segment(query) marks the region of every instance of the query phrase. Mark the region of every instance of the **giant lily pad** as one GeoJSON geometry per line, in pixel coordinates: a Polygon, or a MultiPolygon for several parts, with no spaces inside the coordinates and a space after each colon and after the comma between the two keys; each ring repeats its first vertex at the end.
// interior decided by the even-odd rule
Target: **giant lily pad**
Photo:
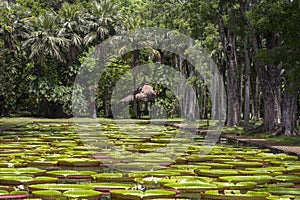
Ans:
{"type": "Polygon", "coordinates": [[[202,156],[198,154],[194,154],[192,155],[187,157],[189,162],[198,162],[211,161],[215,161],[217,159],[223,159],[230,160],[234,158],[233,156],[227,155],[208,155],[202,156]]]}
{"type": "Polygon", "coordinates": [[[271,176],[264,175],[260,176],[225,176],[218,178],[223,181],[236,182],[234,183],[241,182],[247,182],[251,181],[249,182],[263,183],[267,183],[271,181],[272,179],[272,177],[271,176]]]}
{"type": "Polygon", "coordinates": [[[27,167],[29,168],[0,168],[0,174],[27,174],[40,175],[45,174],[43,173],[47,170],[43,170],[38,168],[31,168],[27,167]]]}
{"type": "Polygon", "coordinates": [[[195,171],[198,175],[203,176],[213,177],[228,176],[238,175],[239,174],[238,170],[232,169],[195,169],[195,171]]]}
{"type": "MultiPolygon", "coordinates": [[[[250,171],[245,170],[241,170],[238,172],[242,175],[271,175],[272,173],[268,171],[264,170],[259,170],[260,169],[256,170],[248,170],[250,171]]],[[[276,176],[277,175],[283,174],[280,172],[276,172],[276,176]]]]}
{"type": "Polygon", "coordinates": [[[28,197],[28,193],[25,191],[14,191],[10,193],[6,191],[2,190],[0,190],[0,199],[23,199],[28,197]]]}
{"type": "Polygon", "coordinates": [[[125,171],[145,171],[154,170],[165,169],[165,167],[155,163],[147,163],[147,165],[145,165],[145,162],[133,162],[129,163],[118,163],[113,165],[118,169],[125,171]]]}
{"type": "Polygon", "coordinates": [[[233,168],[233,165],[229,164],[221,163],[199,163],[200,166],[208,166],[212,168],[213,169],[229,169],[233,168]]]}
{"type": "Polygon", "coordinates": [[[56,183],[58,182],[58,178],[54,177],[40,176],[39,177],[35,177],[31,180],[26,182],[25,184],[27,185],[36,184],[51,183],[56,183]]]}
{"type": "Polygon", "coordinates": [[[133,178],[123,175],[125,174],[119,173],[103,173],[99,174],[95,174],[91,176],[98,182],[122,182],[120,183],[125,182],[132,182],[133,180],[133,178]]]}
{"type": "Polygon", "coordinates": [[[96,160],[84,158],[66,158],[64,159],[59,159],[58,161],[58,165],[63,166],[81,166],[81,167],[85,166],[90,167],[95,166],[99,166],[100,162],[99,160],[96,160]]]}
{"type": "Polygon", "coordinates": [[[279,183],[267,184],[261,185],[261,187],[272,188],[276,189],[277,188],[282,188],[284,187],[291,188],[295,185],[292,183],[288,183],[282,182],[284,183],[279,183]]]}
{"type": "Polygon", "coordinates": [[[200,183],[204,182],[209,183],[216,180],[210,177],[206,177],[192,176],[173,176],[171,177],[166,177],[160,180],[159,179],[159,184],[162,185],[169,183],[195,183],[200,182],[200,183]]]}
{"type": "Polygon", "coordinates": [[[34,184],[36,185],[31,185],[28,187],[32,190],[53,190],[64,191],[76,189],[81,189],[92,190],[95,188],[91,185],[87,184],[34,184]]]}
{"type": "Polygon", "coordinates": [[[58,163],[58,161],[52,160],[46,160],[42,159],[44,160],[35,160],[30,163],[29,166],[36,167],[52,167],[57,165],[58,163]]]}
{"type": "Polygon", "coordinates": [[[97,173],[93,171],[84,171],[68,170],[54,170],[56,171],[51,171],[47,172],[47,174],[53,176],[61,178],[91,178],[91,175],[93,175],[97,173]]]}
{"type": "Polygon", "coordinates": [[[156,171],[149,171],[137,172],[129,174],[130,177],[147,177],[151,176],[160,177],[165,177],[176,176],[180,175],[180,172],[178,172],[171,170],[160,170],[156,171]]]}
{"type": "Polygon", "coordinates": [[[300,183],[300,176],[290,175],[280,175],[282,176],[277,176],[273,179],[275,179],[279,181],[285,182],[296,183],[300,183]]]}
{"type": "Polygon", "coordinates": [[[260,191],[264,192],[268,192],[275,195],[293,195],[300,196],[300,192],[299,188],[282,188],[279,187],[275,188],[267,188],[257,189],[260,191]]]}
{"type": "Polygon", "coordinates": [[[144,178],[136,178],[135,181],[142,185],[146,187],[157,187],[159,185],[159,181],[163,180],[163,178],[161,177],[146,177],[144,178]]]}
{"type": "Polygon", "coordinates": [[[6,167],[10,168],[15,167],[15,168],[20,167],[26,167],[27,165],[24,160],[9,160],[11,161],[4,162],[0,162],[0,166],[1,168],[6,167]]]}
{"type": "Polygon", "coordinates": [[[300,173],[300,166],[289,166],[288,168],[287,166],[287,171],[289,171],[291,173],[300,173]]]}
{"type": "Polygon", "coordinates": [[[94,190],[107,192],[108,191],[115,190],[119,190],[121,189],[126,190],[134,187],[134,184],[117,183],[90,183],[92,184],[88,184],[86,185],[92,188],[94,188],[94,190]]]}
{"type": "Polygon", "coordinates": [[[229,162],[226,162],[224,163],[232,165],[236,168],[240,168],[255,167],[262,167],[263,165],[263,163],[259,162],[255,162],[241,161],[231,162],[233,161],[229,162]]]}
{"type": "Polygon", "coordinates": [[[101,192],[96,191],[92,190],[88,190],[76,189],[77,190],[73,190],[65,191],[63,194],[63,195],[70,198],[81,199],[96,200],[100,198],[101,194],[101,192]]]}
{"type": "Polygon", "coordinates": [[[28,194],[26,191],[12,191],[7,197],[7,199],[23,199],[28,198],[29,195],[28,194]]]}
{"type": "Polygon", "coordinates": [[[170,183],[164,184],[164,187],[169,188],[175,189],[176,190],[180,190],[182,192],[197,192],[211,190],[215,189],[222,188],[217,185],[212,183],[202,182],[193,182],[195,183],[190,182],[184,183],[186,182],[180,182],[178,183],[170,183]]]}
{"type": "Polygon", "coordinates": [[[0,195],[8,195],[10,193],[8,191],[4,190],[0,190],[0,195]]]}
{"type": "Polygon", "coordinates": [[[23,176],[19,175],[21,176],[15,175],[6,175],[4,176],[0,176],[0,184],[11,185],[20,185],[22,184],[33,180],[33,177],[29,176],[23,176]]]}
{"type": "Polygon", "coordinates": [[[239,182],[234,185],[228,187],[228,189],[233,190],[245,190],[254,189],[257,185],[257,183],[255,182],[239,182]]]}
{"type": "Polygon", "coordinates": [[[212,168],[210,166],[206,166],[192,165],[178,164],[174,165],[169,166],[172,168],[181,169],[195,169],[193,170],[198,169],[198,170],[201,169],[208,169],[212,168]]]}
{"type": "Polygon", "coordinates": [[[268,198],[265,198],[271,195],[269,193],[257,192],[251,192],[244,194],[242,193],[238,190],[225,190],[224,193],[220,193],[219,191],[215,190],[210,190],[212,191],[207,191],[203,194],[201,194],[201,199],[208,200],[206,199],[211,199],[211,200],[215,199],[224,200],[261,200],[265,200],[268,198]]]}
{"type": "Polygon", "coordinates": [[[155,190],[148,190],[144,192],[139,190],[117,190],[111,191],[112,198],[121,199],[133,199],[131,200],[138,199],[150,199],[169,198],[174,198],[176,193],[177,192],[174,192],[166,190],[157,189],[155,190]]]}
{"type": "Polygon", "coordinates": [[[273,172],[271,173],[276,172],[285,172],[286,170],[286,168],[284,167],[277,167],[279,166],[275,167],[269,166],[270,167],[256,168],[247,168],[244,170],[252,171],[256,171],[261,170],[259,171],[264,171],[273,172]]]}
{"type": "Polygon", "coordinates": [[[56,190],[41,190],[39,191],[34,191],[32,192],[33,196],[33,197],[38,198],[40,198],[48,200],[54,200],[58,198],[62,197],[62,196],[61,192],[60,192],[56,190]]]}

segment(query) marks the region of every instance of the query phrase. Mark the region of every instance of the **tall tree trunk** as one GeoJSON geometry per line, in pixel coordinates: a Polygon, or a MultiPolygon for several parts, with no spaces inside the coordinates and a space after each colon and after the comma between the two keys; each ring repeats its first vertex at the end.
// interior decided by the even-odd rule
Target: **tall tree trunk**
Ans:
{"type": "MultiPolygon", "coordinates": [[[[195,91],[192,87],[192,85],[186,89],[186,90],[188,102],[187,103],[187,115],[186,115],[188,119],[193,121],[197,119],[198,119],[199,113],[198,107],[197,105],[197,101],[196,96],[197,98],[195,91]]],[[[194,76],[194,70],[192,69],[190,69],[189,78],[193,78],[194,76]]],[[[187,66],[190,68],[191,68],[191,66],[187,66]]]]}
{"type": "Polygon", "coordinates": [[[4,99],[3,95],[0,95],[0,116],[1,118],[4,110],[4,99]]]}
{"type": "Polygon", "coordinates": [[[134,90],[133,97],[133,104],[134,114],[134,118],[137,118],[138,116],[138,105],[136,97],[135,90],[137,89],[136,78],[137,75],[134,69],[133,76],[133,92],[134,90]]]}
{"type": "MultiPolygon", "coordinates": [[[[105,92],[103,100],[104,117],[107,118],[108,118],[110,113],[109,108],[110,110],[109,101],[108,94],[105,92]]],[[[93,114],[95,112],[92,112],[92,116],[93,114]]]]}
{"type": "Polygon", "coordinates": [[[223,17],[221,11],[220,5],[219,4],[218,17],[218,21],[220,37],[225,55],[227,70],[226,82],[227,84],[227,116],[226,125],[229,126],[235,126],[239,124],[240,116],[240,110],[239,85],[237,65],[236,48],[236,41],[235,35],[231,30],[227,29],[224,25],[223,17]]]}
{"type": "Polygon", "coordinates": [[[239,85],[237,73],[236,64],[232,63],[235,61],[230,61],[230,63],[227,72],[227,99],[228,97],[227,105],[228,109],[227,116],[227,121],[226,125],[229,126],[235,126],[239,124],[240,116],[240,112],[239,85]]]}
{"type": "MultiPolygon", "coordinates": [[[[276,85],[269,85],[271,86],[266,86],[262,87],[263,92],[264,106],[263,129],[263,131],[267,131],[271,132],[275,131],[279,122],[278,114],[280,111],[278,107],[279,102],[278,101],[276,85]]],[[[268,80],[266,80],[266,82],[271,82],[268,80]]]]}
{"type": "Polygon", "coordinates": [[[297,123],[297,111],[298,107],[297,103],[298,95],[298,91],[292,88],[293,87],[292,83],[287,81],[285,85],[285,87],[282,104],[282,117],[281,130],[279,133],[289,136],[295,135],[299,135],[299,132],[296,125],[297,123]]]}
{"type": "MultiPolygon", "coordinates": [[[[90,113],[90,117],[95,119],[96,117],[97,119],[97,101],[96,92],[98,89],[98,85],[92,85],[88,87],[89,91],[89,92],[94,94],[90,99],[89,105],[90,113]]],[[[104,114],[106,118],[108,116],[106,115],[108,111],[108,109],[107,108],[109,99],[108,101],[109,92],[107,91],[107,87],[105,88],[104,97],[104,114]]]]}
{"type": "MultiPolygon", "coordinates": [[[[259,83],[257,75],[257,72],[253,66],[252,71],[250,67],[251,63],[251,59],[252,53],[256,54],[258,48],[256,44],[255,48],[256,47],[252,52],[249,51],[248,42],[252,41],[252,42],[256,40],[254,36],[254,31],[252,25],[249,21],[249,19],[247,16],[247,12],[252,11],[253,5],[257,3],[257,0],[251,0],[247,1],[239,0],[240,7],[241,9],[241,13],[247,25],[244,33],[246,36],[244,41],[248,43],[243,44],[248,46],[244,46],[246,67],[245,74],[245,96],[244,115],[245,125],[244,129],[247,130],[249,129],[247,122],[249,119],[250,112],[249,114],[245,113],[248,112],[250,101],[251,96],[250,95],[250,91],[251,89],[252,96],[251,109],[252,115],[252,119],[255,120],[259,120],[260,116],[260,102],[259,83]]],[[[256,61],[256,67],[257,65],[258,61],[257,63],[256,61]]]]}
{"type": "MultiPolygon", "coordinates": [[[[135,68],[137,65],[138,67],[139,61],[139,50],[137,49],[133,51],[133,58],[132,67],[133,75],[132,73],[133,77],[133,84],[134,90],[132,91],[135,91],[137,88],[136,80],[137,74],[138,73],[135,68]]],[[[133,100],[134,117],[135,118],[139,117],[138,116],[138,105],[136,97],[136,95],[134,92],[133,96],[134,97],[133,100]]]]}
{"type": "Polygon", "coordinates": [[[94,119],[97,118],[97,108],[96,104],[97,104],[96,100],[95,100],[90,103],[92,103],[91,107],[92,106],[91,110],[92,108],[92,114],[91,112],[92,116],[90,116],[94,119]]]}
{"type": "Polygon", "coordinates": [[[200,107],[201,113],[201,118],[204,119],[208,119],[207,103],[208,95],[207,87],[204,85],[202,85],[201,90],[201,94],[200,98],[201,102],[201,109],[200,107]]]}
{"type": "Polygon", "coordinates": [[[252,116],[252,120],[258,121],[260,118],[260,95],[259,86],[259,82],[255,68],[253,66],[253,69],[251,73],[251,80],[252,86],[249,88],[251,88],[252,98],[251,108],[252,116]]]}
{"type": "Polygon", "coordinates": [[[245,62],[245,75],[244,96],[245,100],[244,98],[244,130],[247,131],[249,130],[250,111],[250,57],[248,49],[248,40],[246,39],[244,43],[245,62]]]}
{"type": "MultiPolygon", "coordinates": [[[[280,93],[281,83],[280,70],[277,66],[271,65],[265,65],[261,64],[259,60],[256,57],[255,61],[256,71],[257,69],[261,89],[263,94],[264,106],[264,112],[263,123],[264,124],[252,132],[273,132],[277,130],[277,126],[280,121],[280,111],[281,113],[280,104],[280,93]]],[[[257,54],[260,44],[261,46],[261,41],[259,36],[256,36],[253,40],[253,49],[255,54],[257,54]]]]}

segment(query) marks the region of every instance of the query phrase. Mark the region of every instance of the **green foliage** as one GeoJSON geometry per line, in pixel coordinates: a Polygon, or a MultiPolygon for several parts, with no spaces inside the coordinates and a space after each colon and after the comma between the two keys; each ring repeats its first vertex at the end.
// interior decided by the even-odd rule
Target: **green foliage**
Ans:
{"type": "Polygon", "coordinates": [[[257,57],[265,63],[267,64],[280,65],[286,70],[285,77],[289,80],[295,83],[295,87],[298,87],[300,85],[298,77],[300,74],[299,58],[300,54],[299,47],[300,44],[299,33],[300,24],[299,24],[298,20],[300,16],[299,11],[300,6],[298,1],[287,2],[283,1],[279,1],[267,2],[263,1],[260,3],[255,5],[252,12],[249,12],[248,15],[251,24],[258,33],[270,33],[277,34],[280,45],[271,47],[271,49],[266,46],[258,53],[257,57]]]}
{"type": "Polygon", "coordinates": [[[46,11],[45,8],[46,8],[44,4],[45,4],[42,0],[42,2],[39,0],[16,0],[16,3],[19,4],[24,7],[29,8],[30,8],[31,12],[35,15],[37,15],[46,11]]]}
{"type": "MultiPolygon", "coordinates": [[[[90,47],[91,43],[95,44],[112,34],[115,34],[117,29],[122,21],[120,12],[117,5],[112,1],[91,1],[87,2],[67,1],[52,1],[50,2],[25,0],[27,1],[17,1],[14,4],[3,0],[0,4],[1,9],[0,26],[0,56],[1,60],[0,75],[1,80],[0,87],[1,94],[0,99],[1,115],[6,114],[19,104],[18,99],[22,100],[24,104],[38,105],[34,107],[47,107],[54,103],[62,107],[65,113],[70,114],[71,108],[71,98],[74,79],[78,72],[80,63],[78,58],[86,49],[90,47]],[[95,31],[96,35],[92,36],[95,31]]],[[[84,102],[83,96],[79,95],[79,101],[84,102]]],[[[83,94],[78,88],[74,92],[83,94]]],[[[38,115],[42,111],[38,108],[38,115]]]]}
{"type": "MultiPolygon", "coordinates": [[[[95,46],[111,36],[123,31],[136,29],[144,27],[161,27],[179,31],[192,37],[195,41],[209,52],[209,56],[214,59],[219,68],[223,70],[225,58],[221,42],[217,17],[220,13],[226,29],[232,31],[236,36],[237,60],[243,65],[245,57],[242,49],[246,38],[250,46],[255,35],[262,38],[263,44],[257,55],[252,55],[251,59],[258,58],[265,64],[270,64],[282,67],[285,71],[284,78],[294,83],[294,87],[298,90],[300,73],[299,62],[299,49],[300,43],[299,28],[299,1],[255,1],[251,5],[250,1],[202,0],[154,0],[150,1],[144,0],[56,0],[52,1],[30,0],[0,1],[0,115],[6,115],[19,109],[27,109],[37,114],[43,114],[42,107],[59,107],[64,114],[71,114],[71,98],[73,93],[78,96],[77,100],[85,112],[89,109],[85,105],[91,100],[84,97],[90,91],[85,91],[83,86],[73,86],[74,80],[80,69],[81,65],[91,72],[97,62],[88,56],[93,51],[95,46]],[[268,34],[278,35],[278,45],[269,48],[268,34]]],[[[134,52],[129,52],[118,58],[112,58],[98,83],[97,102],[99,111],[109,105],[113,90],[122,94],[133,85],[127,85],[122,88],[114,88],[121,77],[132,79],[129,70],[139,64],[150,64],[161,61],[177,70],[183,70],[184,75],[198,92],[204,92],[200,98],[209,97],[207,89],[199,75],[188,77],[194,69],[190,66],[183,67],[172,60],[178,56],[160,49],[140,49],[138,62],[134,57],[134,52]]],[[[167,109],[167,115],[174,115],[178,109],[178,103],[171,91],[167,90],[172,81],[163,66],[156,68],[160,74],[155,74],[155,66],[152,66],[148,82],[155,81],[155,76],[161,77],[160,83],[154,85],[155,89],[160,93],[157,102],[161,108],[160,113],[167,109]]],[[[209,110],[211,105],[208,100],[204,106],[209,110]]],[[[95,84],[87,81],[87,87],[95,84]]],[[[142,82],[140,77],[136,83],[142,82]]],[[[192,49],[188,53],[194,54],[192,49]]]]}

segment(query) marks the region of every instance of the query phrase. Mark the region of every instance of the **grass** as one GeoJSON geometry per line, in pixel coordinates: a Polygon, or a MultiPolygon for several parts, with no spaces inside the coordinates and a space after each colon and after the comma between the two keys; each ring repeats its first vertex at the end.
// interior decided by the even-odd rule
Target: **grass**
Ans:
{"type": "Polygon", "coordinates": [[[254,134],[244,133],[245,136],[254,138],[265,139],[266,141],[277,142],[281,144],[283,144],[289,146],[300,146],[300,137],[298,136],[288,137],[290,136],[274,136],[273,134],[269,133],[262,133],[254,134]]]}
{"type": "Polygon", "coordinates": [[[240,136],[244,136],[257,139],[263,139],[269,142],[275,142],[279,143],[283,145],[292,146],[300,146],[300,138],[299,136],[295,136],[291,137],[282,135],[283,136],[274,136],[274,134],[272,133],[254,133],[256,134],[246,132],[244,131],[242,126],[237,126],[239,127],[223,127],[222,129],[224,133],[240,135],[240,136]]]}
{"type": "Polygon", "coordinates": [[[243,127],[238,126],[236,127],[224,127],[223,126],[222,131],[225,133],[240,135],[244,135],[246,134],[244,130],[243,131],[243,127]]]}

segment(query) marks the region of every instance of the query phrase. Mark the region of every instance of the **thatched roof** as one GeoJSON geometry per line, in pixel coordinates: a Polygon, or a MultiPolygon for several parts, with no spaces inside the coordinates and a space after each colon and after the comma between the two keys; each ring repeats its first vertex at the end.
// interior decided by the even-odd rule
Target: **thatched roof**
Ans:
{"type": "Polygon", "coordinates": [[[136,101],[145,102],[151,102],[155,101],[156,95],[156,93],[151,85],[144,80],[142,84],[134,91],[130,93],[130,94],[126,96],[122,99],[121,98],[121,102],[129,102],[134,101],[134,96],[135,94],[136,101]]]}

